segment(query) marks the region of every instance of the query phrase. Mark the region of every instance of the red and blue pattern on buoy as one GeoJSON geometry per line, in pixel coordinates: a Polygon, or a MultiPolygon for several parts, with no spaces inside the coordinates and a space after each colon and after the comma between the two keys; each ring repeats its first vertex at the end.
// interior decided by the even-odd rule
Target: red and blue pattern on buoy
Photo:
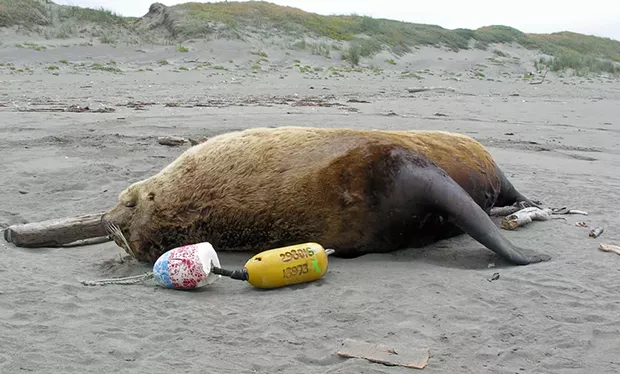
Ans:
{"type": "Polygon", "coordinates": [[[211,284],[222,276],[211,273],[211,266],[220,267],[218,256],[211,244],[206,242],[174,248],[161,255],[153,266],[153,272],[155,281],[163,287],[178,289],[192,289],[211,284]]]}

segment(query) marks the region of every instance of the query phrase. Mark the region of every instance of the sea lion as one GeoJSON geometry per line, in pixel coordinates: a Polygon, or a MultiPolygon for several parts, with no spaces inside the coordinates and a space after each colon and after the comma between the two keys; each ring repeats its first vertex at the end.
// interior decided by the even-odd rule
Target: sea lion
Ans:
{"type": "Polygon", "coordinates": [[[491,207],[510,205],[516,202],[533,203],[516,190],[480,143],[468,136],[440,131],[393,131],[287,127],[250,129],[222,134],[189,148],[157,174],[131,185],[119,194],[119,202],[101,217],[104,222],[118,227],[128,240],[126,251],[138,260],[153,263],[167,250],[186,244],[208,241],[219,251],[231,250],[259,252],[272,248],[311,241],[335,250],[334,256],[349,258],[373,252],[387,252],[405,248],[420,247],[464,232],[486,247],[515,264],[522,265],[550,260],[548,255],[516,247],[503,236],[488,214],[491,207]]]}

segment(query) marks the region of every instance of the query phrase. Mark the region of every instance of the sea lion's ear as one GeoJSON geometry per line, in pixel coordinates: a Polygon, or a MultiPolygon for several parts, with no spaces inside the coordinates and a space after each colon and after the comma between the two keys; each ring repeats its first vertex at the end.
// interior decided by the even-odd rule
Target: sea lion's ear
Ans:
{"type": "Polygon", "coordinates": [[[153,201],[155,196],[155,193],[154,192],[150,192],[147,196],[147,199],[151,201],[153,201]]]}

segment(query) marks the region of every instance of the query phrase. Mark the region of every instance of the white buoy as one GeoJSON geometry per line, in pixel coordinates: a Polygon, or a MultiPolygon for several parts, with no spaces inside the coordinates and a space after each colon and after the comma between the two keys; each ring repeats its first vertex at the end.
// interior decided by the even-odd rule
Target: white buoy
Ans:
{"type": "Polygon", "coordinates": [[[166,288],[188,290],[203,287],[212,284],[222,276],[211,272],[212,267],[220,268],[220,262],[217,254],[212,245],[207,242],[200,243],[183,246],[172,249],[161,255],[155,263],[153,267],[153,271],[140,275],[122,278],[110,279],[105,279],[93,281],[81,281],[85,285],[128,284],[134,284],[142,282],[152,278],[159,285],[166,288]]]}

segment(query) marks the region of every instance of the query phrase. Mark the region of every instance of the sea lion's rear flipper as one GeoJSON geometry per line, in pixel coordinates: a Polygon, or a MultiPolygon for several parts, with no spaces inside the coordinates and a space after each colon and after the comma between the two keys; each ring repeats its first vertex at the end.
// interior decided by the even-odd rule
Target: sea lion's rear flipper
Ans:
{"type": "Polygon", "coordinates": [[[470,196],[463,188],[459,185],[443,170],[427,161],[405,156],[401,160],[400,166],[393,177],[392,194],[392,203],[398,202],[411,206],[411,212],[431,211],[439,213],[448,218],[449,222],[455,225],[484,246],[517,265],[525,265],[550,260],[550,256],[532,251],[516,247],[503,236],[499,229],[485,212],[470,196]]]}

